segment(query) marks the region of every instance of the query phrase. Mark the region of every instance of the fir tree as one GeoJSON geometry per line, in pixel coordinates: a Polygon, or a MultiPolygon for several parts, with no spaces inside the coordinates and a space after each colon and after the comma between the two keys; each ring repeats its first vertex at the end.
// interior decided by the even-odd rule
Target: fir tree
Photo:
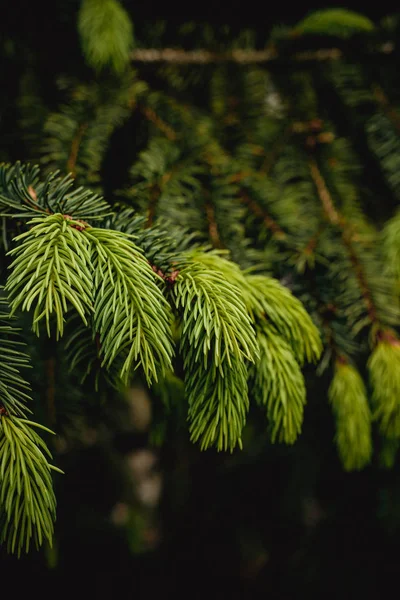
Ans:
{"type": "MultiPolygon", "coordinates": [[[[52,538],[55,507],[51,470],[58,470],[39,432],[50,428],[30,418],[29,372],[21,369],[45,359],[41,340],[48,337],[59,362],[69,367],[68,385],[60,394],[66,417],[74,412],[72,389],[81,382],[94,397],[119,395],[139,380],[166,406],[161,420],[176,419],[187,424],[190,440],[203,450],[233,451],[241,448],[250,406],[257,406],[257,421],[263,415],[265,436],[275,443],[294,444],[301,433],[308,381],[328,371],[331,383],[325,401],[332,405],[338,453],[346,470],[363,469],[374,455],[372,432],[377,431],[392,462],[400,435],[399,290],[400,216],[393,211],[399,197],[399,127],[395,37],[399,21],[393,17],[376,26],[364,16],[338,9],[312,13],[293,28],[276,28],[262,41],[248,30],[235,37],[229,32],[188,23],[175,34],[182,48],[165,48],[163,25],[134,33],[133,18],[117,0],[83,0],[75,18],[87,67],[57,74],[50,95],[35,61],[27,63],[19,84],[16,122],[23,140],[17,157],[3,143],[0,188],[2,274],[0,344],[0,491],[1,539],[17,554],[52,538]]],[[[63,432],[63,423],[38,396],[34,404],[52,429],[63,432]]]]}

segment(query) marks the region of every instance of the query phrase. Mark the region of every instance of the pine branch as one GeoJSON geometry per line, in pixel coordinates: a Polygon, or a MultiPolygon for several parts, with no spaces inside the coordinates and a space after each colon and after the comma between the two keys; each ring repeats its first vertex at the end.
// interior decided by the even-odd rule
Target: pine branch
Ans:
{"type": "Polygon", "coordinates": [[[86,238],[93,246],[94,293],[93,322],[94,331],[99,334],[103,364],[109,368],[117,358],[123,357],[123,364],[119,375],[126,383],[130,377],[132,369],[141,366],[149,385],[153,379],[157,381],[160,375],[170,370],[173,353],[171,327],[171,310],[157,284],[157,277],[141,252],[126,234],[116,231],[92,228],[84,231],[86,238]]]}
{"type": "Polygon", "coordinates": [[[279,335],[273,326],[264,323],[257,326],[257,339],[260,351],[260,358],[258,364],[251,370],[254,381],[253,389],[257,402],[267,408],[271,440],[293,444],[300,433],[303,421],[303,412],[306,401],[306,393],[304,381],[299,365],[291,348],[284,338],[279,335]]]}
{"type": "Polygon", "coordinates": [[[311,175],[314,182],[325,213],[328,219],[331,224],[340,228],[342,240],[348,252],[350,260],[359,284],[360,289],[368,314],[370,321],[375,324],[379,322],[375,303],[370,289],[368,283],[365,272],[355,249],[353,239],[353,233],[340,213],[336,210],[333,200],[316,162],[311,158],[309,162],[311,175]]]}
{"type": "Polygon", "coordinates": [[[329,400],[332,405],[336,420],[336,426],[337,432],[335,437],[338,451],[344,467],[347,471],[363,469],[370,461],[372,453],[371,422],[371,415],[364,383],[356,368],[342,358],[335,361],[335,372],[328,391],[329,400]]]}
{"type": "Polygon", "coordinates": [[[188,418],[190,425],[191,440],[199,443],[202,450],[215,446],[220,451],[233,451],[236,446],[242,448],[241,434],[245,424],[249,405],[247,386],[247,370],[245,364],[236,357],[231,357],[230,362],[230,368],[222,372],[212,363],[207,369],[200,361],[192,368],[185,378],[185,390],[189,403],[188,418]]]}
{"type": "Polygon", "coordinates": [[[59,213],[67,215],[73,215],[75,219],[90,220],[96,220],[103,219],[111,213],[110,206],[101,196],[81,187],[74,187],[74,179],[69,175],[60,178],[58,171],[51,173],[42,181],[39,166],[21,165],[18,161],[15,165],[5,164],[0,165],[0,215],[15,218],[30,218],[53,213],[59,213]]]}
{"type": "Polygon", "coordinates": [[[265,319],[273,324],[278,333],[283,337],[292,349],[298,362],[302,365],[306,362],[316,362],[322,353],[322,346],[318,330],[302,304],[288,289],[272,278],[260,275],[246,275],[246,282],[249,292],[249,300],[257,320],[265,319]]]}
{"type": "Polygon", "coordinates": [[[386,330],[380,333],[374,349],[368,361],[368,368],[373,391],[372,397],[373,409],[373,418],[379,422],[379,428],[382,434],[387,438],[393,440],[400,439],[400,342],[396,335],[393,331],[386,330]]]}
{"type": "Polygon", "coordinates": [[[10,267],[11,272],[6,285],[13,314],[19,309],[27,312],[34,306],[32,329],[39,336],[41,319],[45,319],[47,334],[51,336],[51,317],[55,315],[57,338],[63,335],[65,315],[72,305],[80,315],[84,323],[87,324],[87,316],[92,310],[92,293],[93,283],[88,239],[83,236],[81,231],[86,225],[60,214],[56,214],[45,217],[37,217],[27,223],[33,227],[15,238],[15,242],[22,242],[8,253],[15,258],[10,267]]]}
{"type": "MultiPolygon", "coordinates": [[[[9,305],[7,300],[2,294],[0,297],[0,369],[0,406],[5,414],[9,414],[21,417],[25,417],[32,411],[25,405],[30,399],[30,386],[20,374],[20,369],[30,367],[28,355],[21,351],[22,342],[18,340],[16,335],[19,330],[13,326],[10,317],[9,305]]],[[[0,291],[3,292],[3,287],[0,291]]]]}
{"type": "Polygon", "coordinates": [[[248,194],[244,191],[242,191],[240,196],[243,203],[247,205],[253,214],[261,220],[268,230],[270,230],[272,234],[276,239],[281,240],[286,240],[287,235],[280,226],[254,199],[250,198],[248,194]]]}
{"type": "Polygon", "coordinates": [[[72,177],[75,178],[76,176],[76,164],[80,145],[83,137],[88,126],[87,122],[80,124],[74,137],[72,141],[70,153],[67,162],[67,171],[71,173],[72,177]]]}
{"type": "Polygon", "coordinates": [[[129,53],[133,45],[133,27],[128,14],[118,0],[82,0],[78,16],[78,27],[81,38],[84,53],[88,64],[98,70],[109,66],[119,74],[123,71],[129,60],[129,53]]]}
{"type": "Polygon", "coordinates": [[[200,442],[202,450],[214,444],[218,450],[234,449],[237,444],[241,447],[241,433],[244,426],[248,407],[247,382],[247,363],[255,360],[258,356],[257,345],[253,327],[239,288],[225,277],[223,270],[211,268],[204,254],[194,252],[188,254],[180,270],[172,292],[177,311],[182,321],[181,352],[184,357],[185,384],[189,405],[188,417],[190,422],[191,440],[200,442]]]}
{"type": "Polygon", "coordinates": [[[168,140],[173,141],[177,140],[177,133],[164,121],[157,114],[150,106],[144,106],[140,105],[139,108],[143,115],[151,122],[163,133],[164,133],[168,140]]]}
{"type": "Polygon", "coordinates": [[[52,486],[51,469],[59,471],[47,461],[51,455],[42,439],[35,431],[35,427],[41,428],[51,434],[50,430],[26,419],[26,415],[32,411],[25,405],[30,399],[29,393],[30,387],[20,373],[20,368],[29,366],[29,357],[20,350],[22,344],[16,337],[18,331],[12,324],[6,297],[0,297],[0,486],[0,542],[7,542],[8,551],[20,555],[22,550],[28,552],[32,539],[38,548],[46,538],[51,545],[56,503],[52,486]]]}
{"type": "Polygon", "coordinates": [[[3,414],[0,418],[0,518],[1,527],[0,542],[7,541],[7,551],[20,555],[22,550],[28,553],[32,539],[38,549],[46,539],[51,544],[53,534],[56,504],[52,485],[51,470],[59,470],[48,463],[47,457],[52,457],[41,437],[34,431],[33,427],[40,427],[49,433],[52,431],[26,420],[7,416],[3,414]]]}

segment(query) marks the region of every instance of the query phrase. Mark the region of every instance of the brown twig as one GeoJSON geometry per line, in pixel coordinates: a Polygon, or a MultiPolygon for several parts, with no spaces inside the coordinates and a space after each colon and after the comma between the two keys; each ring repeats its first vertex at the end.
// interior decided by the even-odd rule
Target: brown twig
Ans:
{"type": "Polygon", "coordinates": [[[367,280],[364,269],[357,255],[354,245],[354,241],[353,234],[344,217],[336,209],[332,198],[325,181],[314,158],[309,160],[310,172],[325,213],[330,223],[340,227],[343,242],[348,252],[351,263],[358,281],[360,290],[365,303],[370,320],[376,323],[378,322],[377,312],[367,280]]]}
{"type": "MultiPolygon", "coordinates": [[[[316,62],[338,60],[343,56],[343,51],[337,47],[327,48],[322,48],[315,50],[308,50],[294,53],[290,56],[280,56],[275,47],[271,47],[263,50],[253,50],[235,49],[231,51],[218,53],[203,49],[193,50],[188,50],[169,48],[160,49],[148,48],[143,48],[135,49],[131,54],[131,60],[134,62],[157,63],[163,62],[177,64],[205,64],[227,62],[233,62],[239,64],[269,63],[281,59],[285,61],[301,62],[316,62]]],[[[395,44],[391,42],[386,42],[377,48],[373,55],[379,54],[387,55],[392,53],[395,48],[395,44]]]]}
{"type": "Polygon", "coordinates": [[[307,255],[312,255],[315,250],[320,237],[324,231],[325,227],[323,224],[311,237],[305,247],[303,252],[307,255]]]}
{"type": "Polygon", "coordinates": [[[207,191],[206,195],[207,199],[205,203],[205,209],[208,226],[209,237],[214,248],[222,248],[223,246],[221,242],[221,239],[219,234],[218,227],[215,216],[215,211],[213,206],[209,198],[209,194],[207,191]]]}
{"type": "Polygon", "coordinates": [[[177,139],[177,133],[166,123],[161,119],[153,109],[147,106],[139,106],[140,110],[144,116],[166,135],[167,139],[174,141],[177,139]]]}
{"type": "Polygon", "coordinates": [[[177,278],[179,274],[179,270],[174,270],[169,274],[167,275],[160,269],[155,265],[151,265],[152,270],[168,284],[172,286],[176,281],[177,278]]]}
{"type": "MultiPolygon", "coordinates": [[[[41,210],[41,208],[38,204],[38,199],[36,191],[33,187],[33,186],[29,185],[27,189],[29,195],[32,200],[31,200],[26,197],[24,197],[25,202],[31,207],[35,209],[36,210],[41,210]]],[[[50,212],[47,208],[46,211],[48,213],[50,212]]]]}
{"type": "Polygon", "coordinates": [[[246,204],[253,213],[254,214],[261,219],[266,226],[272,233],[273,236],[280,240],[286,239],[287,235],[275,220],[254,200],[249,197],[246,192],[242,191],[241,196],[242,202],[246,204]]]}
{"type": "Polygon", "coordinates": [[[271,170],[289,139],[290,135],[295,131],[293,124],[288,124],[285,128],[274,147],[272,151],[266,154],[262,165],[261,166],[260,171],[263,175],[268,176],[271,170]]]}
{"type": "Polygon", "coordinates": [[[88,126],[88,123],[84,123],[79,126],[75,135],[72,141],[70,153],[67,163],[67,171],[71,173],[74,178],[76,177],[76,163],[80,145],[84,134],[88,126]]]}
{"type": "Polygon", "coordinates": [[[311,175],[318,193],[320,199],[323,206],[324,211],[330,223],[335,225],[339,224],[342,219],[335,207],[331,196],[324,180],[315,160],[310,158],[309,164],[311,175]]]}
{"type": "MultiPolygon", "coordinates": [[[[177,64],[205,64],[227,62],[232,62],[240,64],[268,63],[278,59],[279,55],[274,47],[263,50],[248,50],[238,49],[227,52],[218,53],[202,49],[188,51],[181,49],[163,48],[165,49],[136,49],[131,54],[131,60],[134,62],[165,62],[177,64]]],[[[342,56],[342,51],[337,48],[328,48],[314,51],[307,51],[296,53],[290,58],[297,62],[336,60],[342,56]]]]}
{"type": "Polygon", "coordinates": [[[160,195],[160,188],[157,184],[152,187],[150,196],[147,217],[146,227],[151,227],[153,224],[155,216],[157,204],[157,201],[160,195]]]}

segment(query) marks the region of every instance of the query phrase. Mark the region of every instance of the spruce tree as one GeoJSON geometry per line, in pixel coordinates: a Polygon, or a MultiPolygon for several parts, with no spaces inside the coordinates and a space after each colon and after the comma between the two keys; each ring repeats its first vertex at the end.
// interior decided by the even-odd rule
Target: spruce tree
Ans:
{"type": "MultiPolygon", "coordinates": [[[[329,377],[328,393],[318,401],[330,404],[336,429],[334,442],[345,471],[360,470],[374,460],[389,466],[394,463],[400,437],[400,386],[399,291],[400,215],[395,210],[400,192],[399,99],[396,84],[398,17],[389,17],[377,25],[362,15],[341,8],[310,13],[294,27],[275,27],[264,40],[248,29],[235,35],[229,29],[187,23],[172,34],[164,22],[136,31],[135,17],[116,0],[84,0],[71,13],[81,45],[73,50],[82,59],[75,71],[67,64],[50,78],[34,55],[21,69],[12,124],[18,144],[7,145],[7,123],[1,151],[0,180],[1,246],[0,351],[0,537],[10,551],[19,554],[52,539],[56,505],[51,472],[58,472],[57,451],[50,453],[51,433],[73,436],[77,407],[81,415],[97,404],[109,405],[139,382],[148,388],[159,413],[151,434],[160,445],[175,427],[183,428],[199,451],[213,448],[223,452],[245,451],[254,423],[272,443],[293,445],[301,434],[305,406],[315,379],[329,377]]],[[[29,47],[4,39],[1,51],[12,69],[29,47]]]]}

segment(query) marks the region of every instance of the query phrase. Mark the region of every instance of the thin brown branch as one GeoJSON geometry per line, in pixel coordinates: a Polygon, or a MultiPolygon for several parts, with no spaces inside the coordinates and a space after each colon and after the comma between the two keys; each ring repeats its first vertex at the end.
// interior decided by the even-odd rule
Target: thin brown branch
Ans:
{"type": "Polygon", "coordinates": [[[140,106],[140,110],[144,116],[166,135],[169,140],[174,141],[177,139],[177,133],[166,123],[161,119],[153,109],[147,106],[140,106]]]}
{"type": "Polygon", "coordinates": [[[75,135],[72,141],[70,153],[67,163],[67,171],[71,173],[74,178],[76,177],[76,164],[79,150],[82,139],[85,132],[88,126],[88,123],[84,123],[79,126],[75,135]]]}
{"type": "MultiPolygon", "coordinates": [[[[42,210],[38,203],[38,199],[36,191],[30,184],[27,189],[29,195],[32,200],[31,200],[26,197],[23,197],[27,205],[37,210],[42,210]]],[[[49,213],[49,209],[46,209],[46,212],[49,213]]]]}
{"type": "Polygon", "coordinates": [[[261,167],[260,171],[263,175],[268,176],[270,172],[277,160],[280,154],[287,143],[290,136],[294,130],[293,126],[294,125],[290,124],[285,127],[279,138],[272,151],[265,155],[265,158],[261,167]]]}
{"type": "Polygon", "coordinates": [[[312,178],[325,213],[330,223],[340,227],[342,239],[347,250],[355,274],[358,281],[359,287],[366,306],[369,317],[372,322],[378,322],[377,312],[370,289],[369,288],[366,275],[363,267],[357,255],[354,245],[354,239],[352,230],[348,225],[345,219],[336,209],[332,198],[325,181],[314,159],[309,159],[309,165],[312,178]]]}
{"type": "Polygon", "coordinates": [[[137,62],[165,62],[179,64],[206,64],[231,61],[241,63],[268,62],[272,60],[276,57],[276,52],[272,50],[253,51],[237,50],[227,53],[220,53],[209,51],[204,49],[188,51],[180,49],[165,48],[163,49],[137,49],[132,52],[131,57],[132,61],[137,62]]]}
{"type": "Polygon", "coordinates": [[[148,213],[146,225],[146,227],[150,227],[153,225],[156,211],[157,203],[158,199],[160,195],[160,188],[158,185],[154,185],[151,191],[149,202],[148,213]]]}
{"type": "Polygon", "coordinates": [[[359,283],[360,290],[364,300],[371,322],[377,322],[378,320],[375,304],[373,300],[371,292],[369,288],[365,272],[359,260],[356,252],[354,246],[351,234],[351,232],[346,229],[342,231],[342,239],[348,251],[351,262],[359,283]]]}
{"type": "Polygon", "coordinates": [[[341,217],[335,207],[331,196],[328,189],[315,160],[310,158],[309,164],[311,175],[318,193],[320,199],[323,206],[324,211],[330,223],[336,225],[340,223],[341,217]]]}
{"type": "MultiPolygon", "coordinates": [[[[205,203],[205,209],[208,226],[209,237],[214,248],[223,248],[221,241],[215,216],[215,211],[213,205],[208,197],[205,203]]],[[[209,192],[205,195],[209,196],[209,192]]]]}
{"type": "Polygon", "coordinates": [[[279,225],[256,201],[252,199],[242,190],[241,195],[241,199],[257,217],[261,219],[266,226],[271,232],[274,237],[281,240],[286,239],[287,235],[279,225]]]}
{"type": "MultiPolygon", "coordinates": [[[[131,61],[136,62],[154,63],[195,64],[201,65],[213,63],[232,62],[239,64],[244,64],[267,63],[279,60],[281,57],[274,46],[263,50],[254,50],[236,49],[226,52],[214,52],[203,49],[193,50],[188,50],[168,48],[159,49],[149,48],[143,48],[135,49],[131,54],[131,61]]],[[[331,48],[323,48],[315,50],[308,50],[300,52],[296,52],[291,56],[282,56],[282,60],[286,61],[301,62],[316,62],[338,60],[343,56],[343,52],[338,48],[333,47],[331,48]]],[[[390,54],[394,51],[395,47],[394,43],[389,42],[383,44],[375,50],[374,55],[386,55],[390,54]]]]}
{"type": "Polygon", "coordinates": [[[316,233],[312,235],[305,247],[304,250],[304,254],[308,255],[308,256],[313,254],[315,250],[319,240],[326,226],[322,225],[316,232],[316,233]]]}
{"type": "MultiPolygon", "coordinates": [[[[240,64],[267,63],[280,58],[275,48],[271,48],[263,50],[248,50],[238,49],[227,52],[218,53],[202,49],[188,51],[180,49],[165,48],[163,49],[136,49],[131,54],[131,58],[133,62],[145,62],[149,63],[164,62],[178,64],[205,64],[227,62],[232,62],[240,64]]],[[[336,60],[342,56],[342,51],[337,48],[328,48],[314,51],[307,51],[293,54],[292,59],[297,62],[336,60]]]]}
{"type": "Polygon", "coordinates": [[[155,265],[151,265],[151,263],[149,263],[153,271],[166,282],[166,284],[170,285],[170,286],[174,285],[179,274],[179,270],[176,269],[171,271],[169,274],[164,273],[164,272],[155,265]]]}

